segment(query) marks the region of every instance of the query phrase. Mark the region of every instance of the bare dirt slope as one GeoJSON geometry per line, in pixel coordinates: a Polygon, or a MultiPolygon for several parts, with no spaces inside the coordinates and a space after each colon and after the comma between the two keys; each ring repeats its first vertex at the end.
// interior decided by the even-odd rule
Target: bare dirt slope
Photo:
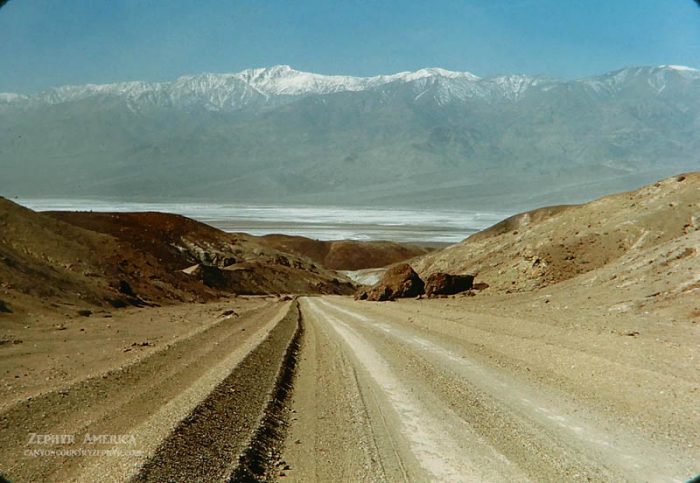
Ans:
{"type": "Polygon", "coordinates": [[[131,364],[168,346],[178,340],[196,334],[229,314],[233,318],[257,308],[271,304],[274,298],[238,297],[230,300],[202,304],[181,304],[144,308],[127,308],[120,310],[96,309],[91,317],[64,315],[53,312],[43,313],[36,311],[31,313],[31,318],[4,317],[0,329],[0,382],[2,389],[0,396],[0,408],[42,393],[59,389],[108,371],[118,366],[131,364]]]}
{"type": "Polygon", "coordinates": [[[180,216],[155,213],[115,214],[80,213],[37,213],[0,197],[0,316],[23,314],[34,311],[72,312],[97,307],[119,307],[187,301],[206,301],[231,293],[254,294],[279,293],[349,293],[353,288],[345,277],[305,259],[269,248],[247,235],[230,235],[208,226],[180,216]],[[194,265],[199,267],[188,274],[182,270],[194,265]]]}
{"type": "Polygon", "coordinates": [[[260,243],[259,238],[244,234],[230,234],[183,216],[164,213],[97,213],[75,212],[49,212],[48,215],[66,222],[101,233],[108,234],[139,250],[146,252],[157,258],[161,265],[169,271],[180,271],[196,264],[202,267],[209,267],[209,271],[200,275],[206,284],[229,291],[246,294],[285,293],[348,293],[352,289],[343,276],[296,255],[284,252],[260,243]]]}
{"type": "Polygon", "coordinates": [[[148,276],[157,271],[158,260],[146,253],[142,253],[110,236],[74,226],[24,208],[0,197],[0,299],[5,300],[13,312],[21,311],[22,307],[51,309],[56,304],[80,307],[92,305],[129,305],[137,301],[139,296],[147,299],[172,300],[182,299],[186,296],[208,298],[214,295],[199,284],[195,285],[189,282],[186,277],[179,277],[162,270],[157,272],[161,277],[160,283],[150,283],[148,276]],[[119,289],[122,280],[138,291],[131,294],[119,289]]]}
{"type": "Polygon", "coordinates": [[[359,241],[349,240],[321,241],[298,236],[280,235],[267,235],[260,238],[263,243],[276,249],[308,258],[329,269],[338,270],[357,270],[382,267],[428,253],[430,249],[413,245],[402,244],[386,241],[359,241]]]}
{"type": "Polygon", "coordinates": [[[608,196],[584,205],[544,209],[516,216],[469,238],[461,243],[423,257],[414,265],[422,276],[441,271],[455,273],[477,273],[479,281],[489,283],[492,291],[526,291],[551,285],[607,265],[625,255],[631,255],[680,238],[700,229],[700,173],[690,173],[666,179],[637,191],[608,196]]]}

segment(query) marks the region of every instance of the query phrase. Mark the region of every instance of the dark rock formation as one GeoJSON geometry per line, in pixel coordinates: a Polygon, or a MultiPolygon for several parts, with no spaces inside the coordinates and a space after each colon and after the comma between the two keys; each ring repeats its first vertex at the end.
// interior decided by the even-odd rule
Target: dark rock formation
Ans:
{"type": "Polygon", "coordinates": [[[369,289],[366,293],[366,298],[363,293],[358,294],[357,298],[373,301],[382,301],[393,300],[399,298],[412,298],[424,294],[424,282],[412,268],[409,264],[400,264],[389,269],[378,283],[369,289]]]}
{"type": "Polygon", "coordinates": [[[0,313],[11,313],[12,311],[7,303],[2,300],[0,300],[0,313]]]}
{"type": "Polygon", "coordinates": [[[467,291],[473,288],[474,276],[472,275],[455,275],[439,272],[430,275],[427,280],[425,290],[427,296],[448,295],[452,295],[458,293],[467,291]]]}

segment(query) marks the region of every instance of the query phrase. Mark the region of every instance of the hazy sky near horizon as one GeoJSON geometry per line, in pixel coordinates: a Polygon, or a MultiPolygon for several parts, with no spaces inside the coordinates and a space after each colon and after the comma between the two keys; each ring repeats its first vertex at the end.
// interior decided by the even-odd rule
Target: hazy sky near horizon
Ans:
{"type": "Polygon", "coordinates": [[[0,92],[32,93],[57,85],[139,80],[160,81],[203,72],[234,72],[253,67],[288,64],[297,69],[327,74],[374,75],[431,67],[470,72],[483,76],[511,73],[537,74],[576,79],[632,65],[680,64],[700,68],[700,8],[691,0],[525,0],[341,1],[305,0],[291,1],[215,0],[12,0],[0,9],[0,92]]]}

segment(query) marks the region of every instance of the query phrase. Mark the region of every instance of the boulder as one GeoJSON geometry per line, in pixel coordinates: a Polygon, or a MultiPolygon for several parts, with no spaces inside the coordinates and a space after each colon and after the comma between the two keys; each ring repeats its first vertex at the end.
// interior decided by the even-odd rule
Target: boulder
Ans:
{"type": "Polygon", "coordinates": [[[438,272],[430,275],[427,280],[425,289],[426,291],[426,295],[430,297],[441,295],[451,295],[470,290],[473,288],[474,280],[474,275],[456,275],[438,272]]]}
{"type": "Polygon", "coordinates": [[[201,264],[195,273],[204,284],[208,287],[223,290],[229,290],[231,285],[231,281],[226,270],[221,269],[217,266],[210,266],[201,264]]]}
{"type": "Polygon", "coordinates": [[[5,301],[1,300],[0,301],[0,313],[11,313],[12,311],[9,306],[5,301]]]}
{"type": "MultiPolygon", "coordinates": [[[[398,298],[412,298],[424,294],[424,282],[412,268],[409,264],[399,264],[388,269],[380,281],[369,289],[366,294],[366,300],[375,301],[383,301],[394,300],[398,298]]],[[[358,298],[363,299],[363,293],[358,298]]]]}

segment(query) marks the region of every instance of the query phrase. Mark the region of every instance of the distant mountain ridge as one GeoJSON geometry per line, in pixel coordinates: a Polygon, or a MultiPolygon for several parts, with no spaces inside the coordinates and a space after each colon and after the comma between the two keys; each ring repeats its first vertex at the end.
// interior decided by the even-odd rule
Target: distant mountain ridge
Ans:
{"type": "Polygon", "coordinates": [[[172,82],[125,82],[106,84],[71,85],[53,88],[33,96],[27,96],[11,93],[0,93],[0,102],[30,103],[35,105],[42,103],[56,104],[100,96],[117,96],[128,100],[135,108],[140,102],[142,107],[157,105],[186,106],[195,100],[210,110],[233,110],[243,108],[252,98],[261,97],[268,99],[275,96],[299,96],[362,91],[394,82],[409,82],[429,78],[442,77],[454,80],[478,81],[478,77],[467,72],[453,72],[438,68],[426,68],[418,71],[368,77],[326,75],[297,71],[286,65],[278,65],[273,67],[248,69],[237,73],[215,74],[211,73],[183,76],[172,82]]]}
{"type": "Polygon", "coordinates": [[[650,85],[660,91],[664,89],[669,73],[689,79],[700,80],[700,71],[689,67],[672,65],[626,68],[599,76],[573,81],[566,81],[550,78],[517,74],[482,78],[468,72],[456,72],[438,68],[424,68],[417,71],[367,77],[316,74],[294,70],[289,65],[277,65],[272,67],[247,69],[237,73],[187,75],[170,82],[146,82],[140,81],[103,84],[70,85],[53,88],[33,96],[10,93],[0,93],[0,103],[56,104],[103,96],[116,96],[126,100],[134,107],[140,104],[144,107],[162,105],[185,107],[196,101],[206,108],[214,110],[235,110],[245,107],[250,99],[259,96],[268,99],[275,96],[294,96],[321,95],[340,92],[355,92],[375,89],[393,83],[413,83],[415,88],[420,89],[435,83],[440,84],[445,96],[442,101],[465,100],[471,97],[494,97],[500,95],[508,99],[517,99],[526,89],[537,88],[547,90],[559,85],[574,82],[598,92],[613,92],[624,87],[624,83],[631,77],[646,76],[650,85]]]}
{"type": "Polygon", "coordinates": [[[370,77],[331,76],[298,71],[286,66],[252,69],[232,74],[187,75],[171,82],[137,82],[59,87],[31,96],[0,92],[0,161],[3,167],[0,192],[12,196],[96,196],[273,202],[451,206],[456,202],[523,207],[584,200],[609,192],[633,187],[671,173],[699,167],[700,159],[700,71],[681,66],[631,67],[589,78],[573,81],[523,75],[508,75],[482,78],[467,72],[453,72],[437,68],[370,77]]]}

